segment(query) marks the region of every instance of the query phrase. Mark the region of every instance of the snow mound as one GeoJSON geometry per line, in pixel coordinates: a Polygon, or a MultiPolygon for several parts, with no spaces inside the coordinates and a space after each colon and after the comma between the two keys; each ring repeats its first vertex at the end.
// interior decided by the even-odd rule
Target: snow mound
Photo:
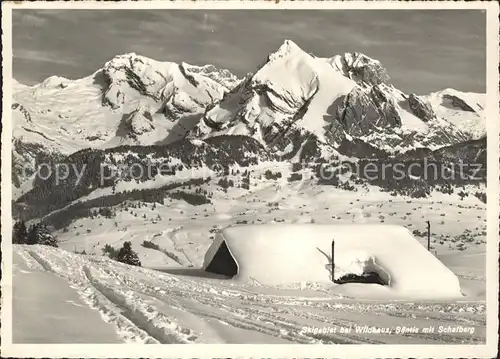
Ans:
{"type": "Polygon", "coordinates": [[[40,85],[40,87],[45,88],[63,88],[67,87],[70,80],[66,78],[58,76],[50,76],[50,77],[44,80],[40,85]]]}
{"type": "Polygon", "coordinates": [[[234,281],[257,282],[264,285],[287,285],[304,282],[315,282],[320,283],[331,282],[331,243],[335,239],[335,280],[346,274],[361,274],[371,271],[376,273],[387,283],[390,290],[398,294],[432,298],[461,296],[458,278],[432,254],[418,242],[405,227],[386,225],[338,225],[298,224],[272,225],[247,225],[227,227],[218,234],[206,254],[203,268],[210,271],[216,264],[220,271],[225,266],[230,270],[235,270],[234,281]]]}

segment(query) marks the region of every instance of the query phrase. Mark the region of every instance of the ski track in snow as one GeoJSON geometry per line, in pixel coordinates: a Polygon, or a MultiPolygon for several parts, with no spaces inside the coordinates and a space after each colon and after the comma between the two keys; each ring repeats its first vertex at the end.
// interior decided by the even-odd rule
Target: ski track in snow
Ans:
{"type": "Polygon", "coordinates": [[[103,320],[114,325],[117,333],[124,342],[147,343],[209,343],[225,341],[224,335],[218,336],[219,327],[228,327],[243,333],[257,333],[271,343],[276,342],[339,344],[416,342],[421,343],[466,343],[475,344],[484,342],[485,313],[486,309],[484,301],[422,302],[352,300],[341,296],[327,297],[323,290],[315,297],[268,294],[263,287],[236,285],[230,281],[174,275],[139,267],[133,267],[116,262],[104,257],[77,255],[51,247],[15,245],[14,250],[30,269],[45,271],[65,278],[87,305],[99,311],[103,320]],[[422,326],[436,325],[459,325],[476,327],[474,334],[442,334],[408,333],[395,335],[351,333],[315,333],[301,330],[305,327],[354,327],[361,325],[383,327],[412,326],[415,322],[422,326]]]}
{"type": "MultiPolygon", "coordinates": [[[[179,247],[176,241],[178,234],[182,229],[183,228],[176,228],[171,232],[167,232],[167,237],[171,240],[173,247],[174,248],[176,252],[182,253],[188,263],[192,265],[193,263],[186,253],[185,253],[184,249],[179,247]]],[[[178,263],[182,265],[184,264],[182,263],[178,263]]]]}

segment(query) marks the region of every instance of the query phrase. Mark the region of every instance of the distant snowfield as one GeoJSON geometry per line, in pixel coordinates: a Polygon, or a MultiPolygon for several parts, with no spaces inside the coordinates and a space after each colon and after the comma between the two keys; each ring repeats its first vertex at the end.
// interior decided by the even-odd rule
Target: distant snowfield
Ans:
{"type": "MultiPolygon", "coordinates": [[[[14,245],[14,303],[20,303],[14,307],[14,342],[49,343],[60,342],[190,343],[404,343],[419,344],[442,343],[485,343],[485,302],[475,297],[465,297],[461,300],[434,301],[362,300],[351,297],[366,291],[367,284],[352,284],[328,287],[311,285],[300,288],[280,288],[236,283],[230,280],[210,277],[196,269],[164,269],[160,271],[125,265],[100,256],[79,255],[51,247],[14,245]],[[25,308],[29,298],[37,297],[37,305],[25,308]],[[51,330],[41,330],[34,318],[38,318],[51,330]],[[435,326],[435,333],[424,333],[423,328],[435,326]],[[348,333],[340,333],[341,328],[352,328],[348,333]]],[[[460,267],[467,268],[468,259],[460,257],[460,267]]]]}
{"type": "MultiPolygon", "coordinates": [[[[255,169],[252,176],[258,176],[268,169],[282,172],[283,176],[280,180],[256,180],[250,189],[229,188],[227,193],[222,192],[215,179],[200,188],[214,193],[213,204],[193,206],[181,201],[166,199],[164,204],[142,206],[137,208],[128,204],[123,208],[115,207],[116,217],[109,219],[102,217],[76,219],[71,225],[68,232],[60,231],[56,233],[62,249],[100,255],[105,244],[109,244],[116,248],[121,247],[125,241],[131,241],[143,264],[150,267],[159,266],[202,266],[205,254],[215,236],[211,231],[214,227],[221,228],[240,222],[255,223],[308,223],[343,224],[361,223],[402,225],[412,230],[426,231],[425,221],[430,220],[432,224],[432,247],[439,255],[449,253],[485,252],[486,208],[477,198],[469,196],[462,201],[455,195],[433,193],[431,199],[418,199],[394,197],[373,187],[359,188],[357,192],[345,191],[328,186],[318,186],[307,181],[287,182],[291,166],[271,162],[259,170],[255,169]],[[470,229],[476,240],[466,244],[466,252],[460,252],[454,238],[470,229]],[[159,251],[142,247],[143,240],[151,241],[178,257],[180,264],[159,251]]],[[[418,238],[424,247],[427,238],[418,238]]],[[[94,198],[92,193],[89,198],[94,198]]]]}
{"type": "Polygon", "coordinates": [[[479,138],[486,134],[486,118],[485,114],[486,100],[485,94],[461,92],[453,89],[446,89],[441,91],[430,94],[426,96],[427,99],[438,116],[444,118],[462,131],[472,134],[473,138],[479,138]],[[453,106],[452,101],[446,98],[446,96],[456,96],[465,102],[474,112],[462,111],[453,106]]]}
{"type": "MultiPolygon", "coordinates": [[[[111,219],[101,217],[76,219],[68,232],[57,232],[61,249],[37,246],[14,246],[14,302],[26,303],[27,298],[38,298],[38,304],[27,311],[24,304],[14,306],[14,342],[52,343],[56,342],[215,343],[484,343],[486,318],[485,241],[485,205],[472,196],[461,201],[454,195],[435,194],[429,199],[404,199],[373,190],[352,192],[297,182],[287,183],[285,172],[283,181],[262,181],[250,191],[230,187],[227,193],[222,193],[210,184],[205,185],[206,190],[217,192],[213,204],[193,206],[181,201],[166,201],[164,205],[116,208],[117,216],[111,219]],[[377,284],[347,284],[334,286],[330,283],[299,282],[293,285],[262,285],[228,280],[200,271],[206,253],[215,238],[215,230],[242,221],[258,223],[336,223],[341,224],[364,223],[379,224],[383,222],[423,231],[427,218],[432,224],[432,249],[439,261],[457,276],[463,296],[446,299],[427,299],[398,295],[377,284]],[[103,257],[101,250],[107,243],[118,249],[125,241],[131,241],[133,249],[138,252],[143,268],[130,267],[103,257]],[[416,333],[396,334],[397,328],[435,326],[436,333],[416,333]],[[459,250],[454,238],[471,229],[476,242],[466,242],[466,250],[459,250]],[[33,317],[42,318],[53,327],[52,334],[33,324],[33,317]],[[364,327],[391,328],[393,334],[358,332],[364,327]],[[155,243],[170,254],[140,246],[144,239],[155,243]],[[71,321],[70,332],[62,318],[83,318],[71,321]],[[321,328],[337,328],[337,332],[319,333],[321,328]],[[354,327],[350,333],[339,333],[340,327],[354,327]],[[89,255],[73,254],[84,249],[89,255]]],[[[424,250],[427,238],[417,238],[424,250]]]]}

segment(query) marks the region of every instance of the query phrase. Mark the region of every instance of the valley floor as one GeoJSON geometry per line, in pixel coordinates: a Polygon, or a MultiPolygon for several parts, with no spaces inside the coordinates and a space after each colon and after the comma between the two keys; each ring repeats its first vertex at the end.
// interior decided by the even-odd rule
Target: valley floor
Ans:
{"type": "MultiPolygon", "coordinates": [[[[459,276],[465,296],[460,300],[434,301],[354,299],[334,286],[330,288],[308,286],[301,288],[276,288],[238,284],[226,279],[210,277],[194,268],[157,270],[125,265],[102,256],[73,254],[64,250],[50,247],[14,245],[13,270],[14,317],[13,343],[118,343],[346,343],[410,343],[414,344],[453,343],[481,344],[485,342],[486,306],[484,298],[484,253],[477,252],[468,254],[456,251],[442,257],[442,261],[459,276]],[[389,334],[359,332],[364,325],[393,331],[389,334]],[[418,332],[396,333],[398,327],[416,327],[418,332]],[[467,330],[468,332],[440,333],[440,326],[449,330],[467,330]],[[435,333],[425,333],[424,328],[435,326],[435,333]],[[352,328],[344,333],[339,332],[343,328],[352,328]]],[[[356,284],[350,284],[350,292],[356,292],[356,284]]]]}

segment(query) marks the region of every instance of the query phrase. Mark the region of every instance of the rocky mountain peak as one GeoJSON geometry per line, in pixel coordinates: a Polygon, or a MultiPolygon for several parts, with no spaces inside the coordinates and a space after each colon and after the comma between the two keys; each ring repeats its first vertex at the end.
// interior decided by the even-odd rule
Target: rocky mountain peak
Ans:
{"type": "Polygon", "coordinates": [[[453,102],[441,95],[439,102],[413,94],[407,95],[390,84],[388,72],[379,61],[359,52],[347,53],[329,58],[321,58],[307,53],[292,41],[286,40],[277,50],[269,55],[266,63],[259,67],[257,72],[248,76],[229,94],[209,108],[190,135],[203,138],[231,134],[252,136],[271,149],[278,143],[284,149],[291,138],[295,149],[313,134],[319,141],[335,147],[347,140],[366,141],[375,147],[398,151],[407,147],[440,146],[456,143],[465,138],[463,133],[436,112],[442,101],[448,101],[457,108],[457,101],[453,102]],[[435,140],[445,132],[449,134],[444,142],[435,140]]]}
{"type": "Polygon", "coordinates": [[[104,98],[104,103],[114,108],[119,108],[124,104],[133,100],[139,95],[158,103],[172,97],[173,93],[179,90],[191,93],[202,93],[202,95],[193,97],[193,102],[198,102],[198,97],[207,97],[208,101],[202,101],[203,105],[221,97],[237,85],[240,80],[226,69],[217,69],[214,65],[196,66],[185,63],[178,64],[174,62],[162,62],[132,53],[116,56],[105,64],[102,71],[109,85],[104,98]]]}
{"type": "Polygon", "coordinates": [[[359,52],[352,53],[346,53],[342,55],[337,55],[330,59],[331,65],[345,76],[359,83],[363,83],[371,85],[385,84],[389,84],[389,76],[386,70],[379,61],[359,52]]]}
{"type": "Polygon", "coordinates": [[[410,94],[408,97],[409,106],[413,113],[424,122],[427,122],[431,120],[436,117],[436,115],[433,110],[429,102],[423,98],[414,94],[410,94]]]}
{"type": "Polygon", "coordinates": [[[295,43],[291,40],[286,39],[283,43],[278,49],[278,50],[268,56],[269,61],[274,61],[277,59],[305,52],[295,43]]]}
{"type": "Polygon", "coordinates": [[[211,64],[200,66],[192,65],[182,62],[180,65],[181,72],[186,76],[197,76],[203,76],[212,80],[216,83],[221,85],[225,87],[229,91],[238,85],[241,80],[233,74],[227,69],[220,69],[211,64]]]}

